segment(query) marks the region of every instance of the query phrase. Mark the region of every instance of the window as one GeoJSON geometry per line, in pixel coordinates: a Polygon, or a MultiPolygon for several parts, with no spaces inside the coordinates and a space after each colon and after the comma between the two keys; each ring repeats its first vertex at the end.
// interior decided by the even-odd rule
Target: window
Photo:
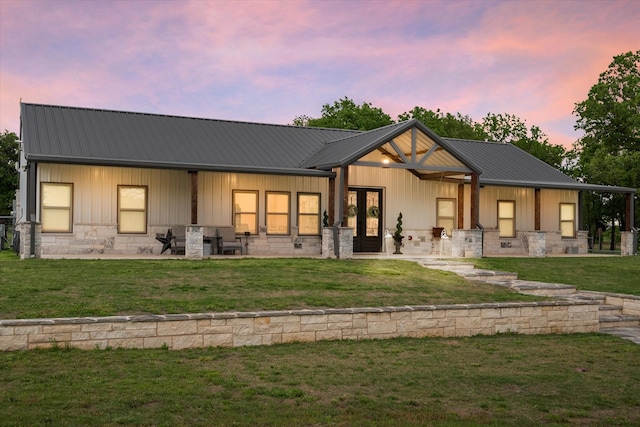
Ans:
{"type": "Polygon", "coordinates": [[[298,201],[297,205],[298,209],[298,219],[299,235],[320,235],[320,194],[316,193],[298,193],[298,201]]]}
{"type": "Polygon", "coordinates": [[[72,212],[73,184],[63,183],[41,183],[41,219],[43,232],[72,232],[72,212]]]}
{"type": "Polygon", "coordinates": [[[499,237],[515,237],[516,234],[515,229],[515,201],[498,201],[498,221],[499,237]]]}
{"type": "Polygon", "coordinates": [[[118,186],[118,233],[123,233],[142,234],[147,232],[147,187],[143,186],[124,186],[118,186]]]}
{"type": "Polygon", "coordinates": [[[290,194],[283,192],[266,192],[266,218],[267,234],[289,235],[290,215],[290,194]]]}
{"type": "Polygon", "coordinates": [[[560,228],[562,237],[571,238],[575,237],[575,203],[560,203],[560,228]]]}
{"type": "Polygon", "coordinates": [[[238,235],[249,231],[252,234],[257,234],[258,206],[258,191],[233,190],[233,224],[238,235]]]}
{"type": "Polygon", "coordinates": [[[441,227],[445,229],[446,233],[450,236],[452,235],[452,231],[455,227],[456,203],[456,199],[437,199],[437,216],[436,227],[441,227]]]}

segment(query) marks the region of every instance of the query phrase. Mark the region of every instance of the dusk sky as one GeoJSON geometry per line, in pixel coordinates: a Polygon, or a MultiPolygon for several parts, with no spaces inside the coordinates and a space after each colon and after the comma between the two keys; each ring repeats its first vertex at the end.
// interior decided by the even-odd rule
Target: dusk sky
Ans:
{"type": "Polygon", "coordinates": [[[0,129],[19,133],[19,102],[38,103],[245,121],[288,124],[298,115],[320,116],[322,106],[347,96],[359,104],[369,102],[394,118],[415,106],[468,115],[479,122],[488,112],[514,114],[548,134],[551,143],[569,146],[581,135],[572,129],[577,119],[571,114],[575,103],[586,99],[588,91],[616,55],[640,49],[640,1],[535,1],[417,1],[334,1],[94,0],[0,0],[0,129]]]}

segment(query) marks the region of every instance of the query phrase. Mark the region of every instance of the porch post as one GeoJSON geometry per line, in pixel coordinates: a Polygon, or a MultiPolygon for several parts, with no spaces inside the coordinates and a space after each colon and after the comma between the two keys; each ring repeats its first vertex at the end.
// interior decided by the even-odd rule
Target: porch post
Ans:
{"type": "Polygon", "coordinates": [[[464,184],[462,184],[464,183],[458,184],[458,195],[457,208],[458,212],[457,217],[458,215],[457,228],[460,229],[464,229],[464,184]]]}
{"type": "Polygon", "coordinates": [[[336,187],[336,179],[332,177],[333,178],[329,178],[329,189],[328,212],[328,224],[331,225],[334,223],[335,213],[335,209],[336,187]]]}
{"type": "Polygon", "coordinates": [[[625,203],[626,211],[625,231],[631,231],[635,224],[634,213],[634,202],[633,193],[626,193],[626,199],[625,203]]]}
{"type": "Polygon", "coordinates": [[[578,225],[578,230],[583,230],[584,228],[584,223],[583,202],[583,193],[582,191],[578,191],[578,225]]]}
{"type": "Polygon", "coordinates": [[[534,230],[539,231],[541,228],[541,188],[535,188],[534,193],[534,230]]]}
{"type": "Polygon", "coordinates": [[[479,178],[477,173],[471,173],[471,218],[470,229],[475,229],[479,222],[479,189],[480,191],[479,182],[479,178]]]}
{"type": "Polygon", "coordinates": [[[341,226],[346,226],[348,219],[348,185],[348,170],[349,166],[342,166],[340,170],[341,174],[340,203],[339,207],[341,222],[341,226]]]}
{"type": "Polygon", "coordinates": [[[191,179],[191,224],[195,226],[198,222],[198,171],[189,171],[191,179]]]}
{"type": "MultiPolygon", "coordinates": [[[[29,257],[36,257],[36,213],[37,209],[36,205],[37,183],[37,173],[38,163],[27,162],[27,213],[26,218],[30,225],[30,234],[29,257]]],[[[22,256],[26,258],[26,246],[25,244],[22,256]]]]}

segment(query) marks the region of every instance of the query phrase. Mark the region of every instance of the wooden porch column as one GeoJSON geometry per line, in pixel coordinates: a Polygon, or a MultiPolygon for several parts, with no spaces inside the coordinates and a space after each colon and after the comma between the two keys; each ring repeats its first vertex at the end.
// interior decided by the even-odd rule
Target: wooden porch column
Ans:
{"type": "Polygon", "coordinates": [[[534,230],[539,231],[541,228],[541,189],[535,187],[534,196],[534,230]]]}
{"type": "Polygon", "coordinates": [[[329,189],[328,212],[328,225],[331,226],[333,225],[335,216],[335,208],[336,186],[336,178],[329,178],[329,189]]]}
{"type": "Polygon", "coordinates": [[[578,206],[577,204],[578,210],[578,230],[583,230],[584,228],[584,224],[583,203],[583,191],[578,191],[578,206]]]}
{"type": "Polygon", "coordinates": [[[198,217],[197,213],[198,209],[198,171],[189,171],[191,179],[191,224],[195,226],[198,222],[198,217]]]}
{"type": "Polygon", "coordinates": [[[458,188],[457,215],[458,219],[457,224],[457,229],[464,229],[464,184],[458,184],[458,188]]]}
{"type": "Polygon", "coordinates": [[[625,230],[623,231],[631,231],[634,226],[635,222],[634,215],[634,201],[633,197],[634,197],[633,193],[626,193],[625,202],[626,213],[625,230]]]}
{"type": "Polygon", "coordinates": [[[341,213],[342,226],[346,226],[348,222],[348,170],[349,166],[347,165],[340,168],[341,176],[341,185],[340,204],[339,208],[341,213]]]}
{"type": "Polygon", "coordinates": [[[471,218],[470,229],[475,229],[479,222],[479,194],[480,190],[479,183],[479,178],[477,173],[471,173],[471,218]]]}

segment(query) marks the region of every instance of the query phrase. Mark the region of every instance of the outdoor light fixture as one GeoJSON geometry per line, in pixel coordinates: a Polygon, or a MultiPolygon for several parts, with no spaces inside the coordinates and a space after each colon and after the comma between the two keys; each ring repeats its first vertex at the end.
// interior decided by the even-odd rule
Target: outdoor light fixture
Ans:
{"type": "Polygon", "coordinates": [[[382,167],[385,168],[389,167],[390,161],[390,159],[388,155],[383,153],[382,156],[381,163],[382,161],[382,167]]]}

